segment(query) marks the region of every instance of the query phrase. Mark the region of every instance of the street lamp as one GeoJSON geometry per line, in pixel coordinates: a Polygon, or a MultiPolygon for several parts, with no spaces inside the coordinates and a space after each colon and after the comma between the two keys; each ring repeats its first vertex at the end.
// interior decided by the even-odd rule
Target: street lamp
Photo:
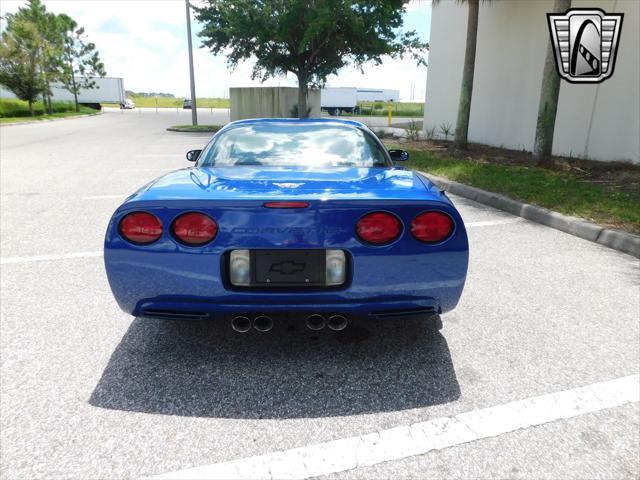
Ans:
{"type": "Polygon", "coordinates": [[[187,29],[188,39],[189,68],[190,70],[190,85],[191,99],[192,121],[192,125],[198,125],[197,118],[197,109],[195,88],[194,73],[193,61],[192,44],[191,27],[190,22],[190,9],[189,0],[185,0],[186,10],[187,29]]]}

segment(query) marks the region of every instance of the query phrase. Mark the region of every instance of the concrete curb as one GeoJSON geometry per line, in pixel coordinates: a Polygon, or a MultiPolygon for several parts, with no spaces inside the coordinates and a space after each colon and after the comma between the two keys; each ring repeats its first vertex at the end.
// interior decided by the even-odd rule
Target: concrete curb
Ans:
{"type": "Polygon", "coordinates": [[[616,230],[611,230],[579,218],[568,216],[533,205],[517,201],[499,194],[490,192],[426,173],[421,172],[440,188],[449,192],[510,213],[524,218],[576,236],[640,258],[640,236],[616,230]]]}
{"type": "Polygon", "coordinates": [[[43,124],[49,122],[54,122],[89,117],[104,114],[100,111],[95,113],[74,115],[72,116],[58,118],[37,120],[33,121],[18,122],[10,123],[0,123],[0,127],[29,125],[38,124],[43,124]]]}
{"type": "Polygon", "coordinates": [[[183,129],[172,127],[167,127],[166,130],[171,132],[188,133],[215,133],[220,130],[221,127],[215,130],[211,129],[212,130],[197,130],[183,129]]]}

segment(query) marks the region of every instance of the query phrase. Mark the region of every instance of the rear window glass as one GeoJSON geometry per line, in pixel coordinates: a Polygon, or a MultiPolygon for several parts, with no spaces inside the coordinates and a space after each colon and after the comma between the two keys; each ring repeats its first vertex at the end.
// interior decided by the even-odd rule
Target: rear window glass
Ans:
{"type": "Polygon", "coordinates": [[[267,166],[338,167],[348,166],[359,167],[383,167],[388,166],[387,158],[380,144],[368,133],[357,128],[339,125],[284,123],[269,123],[240,126],[218,134],[199,162],[199,166],[229,167],[234,166],[267,166]]]}

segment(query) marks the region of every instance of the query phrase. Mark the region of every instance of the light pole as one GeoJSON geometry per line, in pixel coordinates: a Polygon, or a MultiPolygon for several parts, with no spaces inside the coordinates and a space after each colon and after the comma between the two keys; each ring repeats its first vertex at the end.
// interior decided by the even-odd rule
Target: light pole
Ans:
{"type": "Polygon", "coordinates": [[[188,39],[189,68],[190,70],[190,85],[191,99],[192,121],[192,125],[198,125],[197,118],[197,109],[195,88],[194,75],[193,59],[192,46],[192,41],[190,19],[190,9],[189,0],[185,0],[186,10],[187,29],[188,39]]]}

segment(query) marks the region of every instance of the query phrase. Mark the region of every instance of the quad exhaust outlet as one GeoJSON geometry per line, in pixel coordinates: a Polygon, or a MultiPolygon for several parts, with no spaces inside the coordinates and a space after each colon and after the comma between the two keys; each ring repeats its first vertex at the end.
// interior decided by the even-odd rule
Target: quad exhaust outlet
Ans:
{"type": "Polygon", "coordinates": [[[312,314],[307,317],[306,321],[306,325],[309,329],[314,330],[321,330],[326,326],[330,329],[335,331],[339,331],[344,329],[348,326],[348,321],[346,317],[339,314],[333,315],[326,319],[323,315],[319,314],[312,314]]]}
{"type": "Polygon", "coordinates": [[[332,315],[328,320],[327,324],[330,330],[339,331],[343,330],[347,327],[348,323],[347,318],[342,315],[332,315]]]}
{"type": "MultiPolygon", "coordinates": [[[[253,328],[260,332],[267,332],[272,330],[274,324],[272,318],[267,315],[257,315],[252,321],[248,316],[242,315],[236,315],[231,321],[231,326],[234,331],[241,333],[245,333],[253,328]]],[[[340,331],[345,329],[348,324],[348,319],[343,315],[339,314],[331,315],[328,319],[321,314],[314,313],[308,316],[305,321],[306,326],[311,330],[318,331],[326,327],[334,331],[340,331]]]]}
{"type": "Polygon", "coordinates": [[[306,325],[309,329],[317,331],[323,329],[327,323],[323,315],[317,314],[311,314],[306,319],[306,325]]]}
{"type": "Polygon", "coordinates": [[[273,327],[273,321],[270,316],[263,315],[259,315],[254,319],[253,323],[253,327],[258,331],[262,332],[266,332],[270,331],[273,327]]]}
{"type": "Polygon", "coordinates": [[[252,326],[251,320],[245,316],[235,316],[231,321],[231,326],[233,330],[240,333],[244,333],[250,330],[252,326]]]}

